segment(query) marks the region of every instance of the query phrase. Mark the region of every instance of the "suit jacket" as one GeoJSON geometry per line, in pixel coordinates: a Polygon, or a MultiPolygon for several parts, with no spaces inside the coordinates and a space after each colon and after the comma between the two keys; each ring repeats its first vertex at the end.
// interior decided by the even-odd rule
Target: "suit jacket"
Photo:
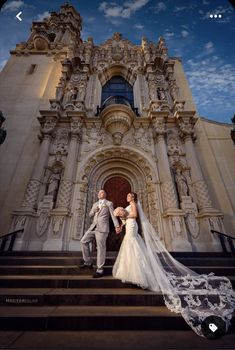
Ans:
{"type": "Polygon", "coordinates": [[[105,199],[103,204],[99,212],[95,212],[95,211],[99,205],[99,201],[93,204],[92,208],[89,214],[90,217],[94,217],[93,222],[89,228],[89,230],[94,230],[95,226],[97,231],[101,232],[108,233],[110,229],[109,220],[110,214],[115,227],[119,227],[119,223],[117,219],[113,214],[114,209],[113,207],[113,203],[105,199]]]}

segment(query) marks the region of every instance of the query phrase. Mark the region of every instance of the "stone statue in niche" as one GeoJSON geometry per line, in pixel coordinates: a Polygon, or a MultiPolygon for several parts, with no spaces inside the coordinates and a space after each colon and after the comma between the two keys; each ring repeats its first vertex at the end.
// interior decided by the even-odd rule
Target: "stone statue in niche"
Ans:
{"type": "Polygon", "coordinates": [[[72,100],[70,101],[76,100],[78,92],[78,91],[77,87],[73,87],[71,90],[70,100],[72,100]]]}
{"type": "Polygon", "coordinates": [[[52,171],[51,175],[49,177],[47,184],[47,189],[46,194],[49,195],[53,196],[53,201],[55,206],[55,203],[58,192],[61,176],[61,169],[57,168],[54,168],[52,171]]]}
{"type": "Polygon", "coordinates": [[[86,92],[87,78],[88,77],[84,74],[82,74],[80,79],[78,87],[78,96],[77,100],[80,101],[84,101],[86,92]]]}
{"type": "Polygon", "coordinates": [[[166,100],[166,95],[164,89],[160,88],[159,88],[157,90],[158,99],[161,100],[166,100]]]}
{"type": "Polygon", "coordinates": [[[179,168],[177,169],[176,170],[175,176],[175,180],[177,187],[178,193],[181,200],[182,198],[182,196],[188,196],[189,194],[189,188],[188,186],[186,177],[183,174],[179,168]]]}
{"type": "Polygon", "coordinates": [[[57,87],[56,88],[56,92],[55,96],[57,100],[61,101],[64,95],[64,93],[66,85],[66,79],[63,77],[61,77],[59,81],[59,83],[57,87]]]}

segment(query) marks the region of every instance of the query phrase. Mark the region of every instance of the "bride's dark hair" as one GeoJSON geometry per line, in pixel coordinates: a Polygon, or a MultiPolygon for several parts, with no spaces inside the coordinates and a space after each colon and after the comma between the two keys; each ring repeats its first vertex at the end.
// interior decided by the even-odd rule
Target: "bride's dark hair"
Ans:
{"type": "Polygon", "coordinates": [[[134,192],[130,192],[130,193],[133,197],[134,200],[137,204],[138,197],[136,193],[134,192]]]}

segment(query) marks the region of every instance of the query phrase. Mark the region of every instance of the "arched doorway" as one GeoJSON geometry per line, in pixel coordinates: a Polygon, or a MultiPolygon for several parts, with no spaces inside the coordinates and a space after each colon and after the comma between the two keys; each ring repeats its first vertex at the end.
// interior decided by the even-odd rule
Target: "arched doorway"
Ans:
{"type": "MultiPolygon", "coordinates": [[[[118,176],[114,176],[107,180],[104,185],[104,190],[106,191],[107,195],[107,199],[113,202],[114,208],[118,206],[126,207],[127,205],[126,197],[129,192],[131,192],[131,186],[128,180],[127,181],[124,177],[118,176]]],[[[111,217],[110,220],[110,232],[108,237],[107,240],[106,246],[108,251],[118,251],[125,233],[123,232],[117,235],[115,232],[114,226],[111,217]]]]}

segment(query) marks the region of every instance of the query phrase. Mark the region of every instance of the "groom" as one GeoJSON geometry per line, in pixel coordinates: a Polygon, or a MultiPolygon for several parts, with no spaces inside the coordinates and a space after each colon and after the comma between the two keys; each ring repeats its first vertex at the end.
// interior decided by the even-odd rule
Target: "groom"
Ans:
{"type": "Polygon", "coordinates": [[[97,246],[97,270],[93,276],[93,278],[98,278],[103,276],[103,267],[105,262],[106,254],[106,240],[108,236],[109,232],[109,218],[111,215],[117,234],[120,230],[119,224],[117,218],[113,214],[114,209],[113,207],[113,203],[106,199],[106,192],[103,190],[99,190],[98,197],[99,201],[93,204],[92,208],[89,214],[90,217],[94,217],[93,222],[89,228],[86,232],[81,240],[84,263],[83,265],[80,265],[80,268],[91,268],[93,267],[91,258],[91,254],[89,246],[90,243],[95,237],[97,246]]]}

